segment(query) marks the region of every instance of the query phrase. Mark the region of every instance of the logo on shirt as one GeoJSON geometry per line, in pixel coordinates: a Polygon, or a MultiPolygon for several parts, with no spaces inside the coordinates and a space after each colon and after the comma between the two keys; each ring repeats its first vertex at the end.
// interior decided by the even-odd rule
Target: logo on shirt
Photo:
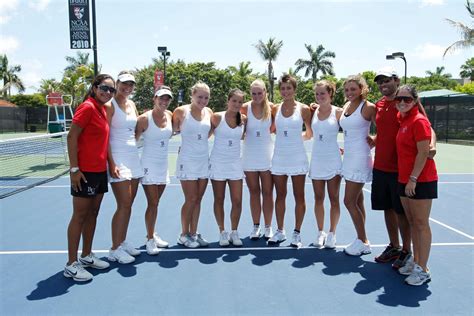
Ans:
{"type": "Polygon", "coordinates": [[[323,141],[323,135],[321,134],[319,134],[319,141],[323,141]]]}
{"type": "Polygon", "coordinates": [[[144,168],[144,175],[147,175],[148,173],[148,168],[144,168]]]}
{"type": "Polygon", "coordinates": [[[261,132],[260,131],[256,131],[256,137],[261,137],[261,132]]]}
{"type": "Polygon", "coordinates": [[[284,137],[288,137],[288,131],[284,131],[283,134],[284,132],[284,137]]]}
{"type": "Polygon", "coordinates": [[[232,140],[228,140],[228,146],[231,147],[233,146],[233,141],[232,140]]]}
{"type": "Polygon", "coordinates": [[[347,130],[344,130],[344,136],[347,137],[347,130]]]}
{"type": "Polygon", "coordinates": [[[165,147],[165,143],[162,139],[162,141],[160,141],[160,147],[165,147]]]}
{"type": "Polygon", "coordinates": [[[198,140],[202,140],[202,135],[201,134],[197,134],[197,138],[198,140]]]}
{"type": "Polygon", "coordinates": [[[403,133],[407,133],[406,132],[408,129],[406,126],[402,128],[401,127],[401,132],[403,133]]]}
{"type": "Polygon", "coordinates": [[[182,164],[181,163],[179,167],[181,172],[182,171],[184,170],[184,165],[182,164]]]}

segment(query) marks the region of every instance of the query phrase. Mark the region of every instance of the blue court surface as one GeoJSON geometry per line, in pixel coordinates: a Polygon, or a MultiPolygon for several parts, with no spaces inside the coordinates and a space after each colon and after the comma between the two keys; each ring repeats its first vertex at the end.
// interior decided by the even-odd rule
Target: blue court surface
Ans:
{"type": "MultiPolygon", "coordinates": [[[[374,263],[373,257],[384,249],[387,239],[382,212],[370,210],[370,184],[364,188],[368,236],[373,246],[373,253],[360,257],[346,256],[342,249],[355,238],[355,232],[348,213],[341,202],[341,217],[337,232],[338,246],[335,250],[315,249],[311,244],[316,235],[312,187],[308,179],[306,187],[307,211],[302,230],[303,249],[288,248],[289,240],[278,247],[267,247],[264,240],[250,241],[247,237],[252,227],[246,187],[244,190],[244,208],[239,229],[241,237],[245,237],[243,248],[220,248],[217,243],[218,231],[212,209],[212,187],[208,187],[203,203],[199,229],[203,236],[212,242],[209,248],[191,250],[175,245],[180,229],[180,209],[183,198],[179,184],[174,178],[163,195],[158,215],[157,232],[173,245],[153,258],[144,252],[145,235],[144,214],[146,203],[141,187],[134,205],[127,239],[141,248],[142,253],[132,265],[112,263],[110,269],[103,271],[89,269],[94,275],[94,279],[84,284],[79,284],[62,276],[62,270],[67,260],[66,230],[70,218],[72,205],[69,193],[69,179],[65,177],[4,199],[0,201],[0,315],[7,315],[214,315],[320,315],[340,314],[365,315],[370,314],[425,315],[474,315],[474,211],[473,206],[474,174],[441,174],[439,184],[439,199],[434,201],[431,216],[433,243],[429,264],[433,280],[427,285],[413,287],[403,284],[404,277],[395,272],[389,264],[374,263]]],[[[111,244],[110,222],[116,206],[111,190],[104,199],[98,221],[94,249],[99,256],[105,256],[111,244]]],[[[294,225],[293,200],[290,191],[287,199],[286,229],[289,236],[294,225]]]]}

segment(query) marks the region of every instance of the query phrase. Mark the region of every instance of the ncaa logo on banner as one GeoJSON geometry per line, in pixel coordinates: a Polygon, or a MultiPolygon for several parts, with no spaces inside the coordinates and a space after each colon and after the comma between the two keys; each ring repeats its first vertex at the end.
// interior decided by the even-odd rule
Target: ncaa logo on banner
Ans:
{"type": "Polygon", "coordinates": [[[84,15],[84,8],[76,7],[74,7],[74,14],[78,20],[81,20],[84,15]]]}

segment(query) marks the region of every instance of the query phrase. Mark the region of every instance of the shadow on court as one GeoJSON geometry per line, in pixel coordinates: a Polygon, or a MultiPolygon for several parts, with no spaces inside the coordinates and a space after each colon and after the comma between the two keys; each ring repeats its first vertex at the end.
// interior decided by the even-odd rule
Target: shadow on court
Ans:
{"type": "MultiPolygon", "coordinates": [[[[256,266],[268,266],[268,270],[272,268],[271,263],[278,261],[288,262],[290,267],[296,269],[305,269],[309,268],[320,269],[323,274],[330,276],[347,275],[347,278],[333,278],[333,282],[341,282],[340,287],[353,286],[353,292],[364,296],[374,292],[382,292],[377,297],[376,303],[393,307],[400,306],[417,307],[431,295],[427,285],[419,287],[411,287],[403,283],[404,276],[395,273],[389,264],[380,264],[364,260],[371,260],[367,257],[352,257],[339,250],[317,249],[306,248],[300,249],[274,248],[270,251],[263,249],[229,248],[218,248],[215,243],[210,243],[210,250],[191,250],[176,246],[155,256],[150,256],[144,253],[137,257],[134,263],[126,265],[112,263],[109,269],[101,271],[93,269],[88,269],[93,275],[106,274],[114,270],[122,277],[126,278],[133,277],[141,277],[137,272],[137,266],[146,263],[155,263],[164,269],[173,269],[178,267],[181,262],[193,260],[205,265],[219,264],[219,262],[234,263],[241,265],[236,267],[244,273],[248,262],[256,266]]],[[[62,272],[58,272],[50,277],[37,283],[37,287],[26,298],[31,301],[41,300],[62,295],[68,293],[70,288],[76,285],[83,285],[63,277],[62,272]]]]}

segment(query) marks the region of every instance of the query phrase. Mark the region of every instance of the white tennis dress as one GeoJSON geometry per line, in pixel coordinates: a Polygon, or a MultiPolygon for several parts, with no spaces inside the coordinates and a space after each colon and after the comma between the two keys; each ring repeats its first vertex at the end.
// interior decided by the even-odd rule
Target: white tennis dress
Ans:
{"type": "Polygon", "coordinates": [[[301,114],[301,105],[298,103],[292,116],[288,117],[284,117],[281,112],[281,105],[280,105],[275,118],[276,132],[276,137],[273,156],[272,160],[271,173],[277,175],[286,175],[290,176],[295,175],[303,175],[307,174],[309,168],[308,158],[306,154],[302,133],[303,120],[301,114]]]}
{"type": "Polygon", "coordinates": [[[270,170],[273,151],[274,149],[273,141],[271,137],[270,129],[271,123],[271,116],[267,119],[257,119],[252,112],[251,103],[248,104],[247,119],[245,138],[243,144],[242,162],[244,171],[265,171],[270,170]]]}
{"type": "Polygon", "coordinates": [[[166,123],[165,127],[161,128],[156,125],[153,119],[152,110],[151,110],[146,113],[148,122],[148,128],[143,133],[143,151],[141,157],[141,161],[144,172],[144,176],[140,179],[143,185],[161,185],[169,183],[168,160],[168,148],[169,140],[172,134],[172,124],[170,115],[166,112],[166,123]]]}
{"type": "Polygon", "coordinates": [[[313,140],[312,153],[310,167],[309,178],[316,180],[329,180],[341,174],[342,165],[342,161],[337,138],[339,130],[339,124],[336,115],[336,107],[332,106],[332,107],[329,117],[324,120],[319,120],[318,116],[319,108],[315,112],[312,120],[313,140]]]}
{"type": "Polygon", "coordinates": [[[185,118],[180,128],[182,141],[177,160],[176,167],[176,177],[181,180],[194,180],[209,178],[209,154],[208,137],[211,126],[210,119],[210,114],[204,109],[205,115],[201,121],[198,121],[192,117],[189,106],[185,106],[185,118]]]}
{"type": "Polygon", "coordinates": [[[113,159],[119,170],[120,176],[119,178],[113,178],[109,176],[110,183],[140,178],[143,176],[143,171],[140,160],[135,138],[135,128],[137,120],[137,116],[133,108],[130,109],[129,113],[125,113],[120,107],[114,98],[112,98],[112,105],[114,108],[114,113],[111,120],[109,141],[113,159]]]}
{"type": "Polygon", "coordinates": [[[372,167],[373,163],[370,148],[366,139],[369,133],[370,124],[371,122],[366,120],[362,115],[362,111],[365,101],[363,101],[351,115],[347,116],[343,113],[340,119],[340,125],[343,129],[344,133],[344,155],[342,167],[342,176],[347,180],[359,183],[369,183],[372,179],[372,167]]]}
{"type": "Polygon", "coordinates": [[[240,155],[240,144],[243,133],[244,126],[242,124],[233,128],[230,127],[226,121],[225,114],[221,115],[221,119],[219,124],[214,131],[214,144],[210,155],[209,174],[210,179],[223,181],[226,180],[238,180],[243,179],[244,175],[242,165],[242,161],[240,155]]]}

